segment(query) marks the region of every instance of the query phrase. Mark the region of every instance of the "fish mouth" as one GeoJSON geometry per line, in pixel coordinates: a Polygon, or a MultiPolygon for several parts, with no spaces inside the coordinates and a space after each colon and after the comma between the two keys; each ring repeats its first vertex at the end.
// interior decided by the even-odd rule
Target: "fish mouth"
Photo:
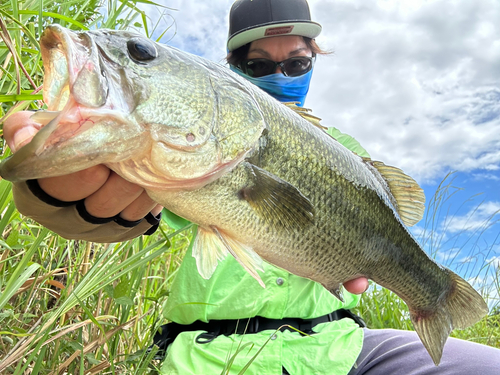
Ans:
{"type": "MultiPolygon", "coordinates": [[[[79,141],[92,136],[90,130],[98,124],[105,122],[109,124],[123,124],[128,122],[125,116],[129,113],[129,106],[117,95],[107,95],[110,87],[106,73],[106,59],[92,36],[92,32],[74,32],[57,25],[51,25],[46,28],[40,40],[41,54],[45,72],[44,79],[44,100],[48,110],[35,112],[31,119],[41,124],[41,129],[30,142],[24,145],[0,165],[0,176],[13,182],[29,179],[59,175],[83,169],[98,163],[97,158],[94,164],[86,164],[82,167],[70,166],[63,170],[61,165],[57,171],[45,176],[43,169],[35,170],[31,165],[44,162],[49,163],[52,156],[61,144],[73,144],[75,154],[86,155],[89,145],[79,141]]],[[[50,168],[56,169],[51,163],[50,168]]]]}
{"type": "MultiPolygon", "coordinates": [[[[111,104],[107,103],[109,84],[104,72],[99,49],[91,37],[85,32],[73,32],[55,24],[47,27],[44,31],[40,40],[41,54],[45,72],[44,79],[43,95],[47,110],[36,112],[31,119],[41,124],[42,129],[25,148],[24,153],[32,153],[39,154],[48,147],[60,143],[89,129],[104,116],[115,117],[118,111],[109,111],[111,104]]],[[[21,155],[14,158],[21,159],[21,155]]]]}

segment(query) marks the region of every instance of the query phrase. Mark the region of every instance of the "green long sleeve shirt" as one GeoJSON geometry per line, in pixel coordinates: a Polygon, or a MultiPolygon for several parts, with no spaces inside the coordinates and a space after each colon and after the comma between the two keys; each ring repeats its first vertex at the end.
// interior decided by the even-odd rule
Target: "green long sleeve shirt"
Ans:
{"type": "MultiPolygon", "coordinates": [[[[181,333],[169,347],[167,356],[161,367],[160,373],[164,375],[171,374],[221,374],[226,364],[231,363],[230,371],[223,374],[238,374],[252,360],[246,371],[245,375],[281,375],[284,366],[290,374],[299,375],[321,374],[344,375],[350,371],[362,348],[363,330],[351,319],[346,318],[341,320],[317,325],[313,328],[315,335],[303,336],[297,332],[268,330],[253,334],[219,336],[209,343],[196,343],[196,339],[203,331],[188,331],[181,333]]],[[[359,302],[359,296],[344,292],[344,302],[340,301],[319,284],[265,263],[264,272],[260,273],[266,287],[262,288],[254,278],[248,274],[234,258],[229,256],[219,264],[213,276],[207,280],[200,277],[190,247],[172,285],[171,292],[165,307],[166,319],[182,324],[190,324],[197,320],[206,321],[220,319],[241,319],[240,324],[246,324],[245,318],[260,316],[273,319],[292,318],[312,319],[342,308],[351,309],[359,302]]],[[[354,139],[332,128],[328,131],[344,145],[362,156],[369,156],[354,139]]]]}

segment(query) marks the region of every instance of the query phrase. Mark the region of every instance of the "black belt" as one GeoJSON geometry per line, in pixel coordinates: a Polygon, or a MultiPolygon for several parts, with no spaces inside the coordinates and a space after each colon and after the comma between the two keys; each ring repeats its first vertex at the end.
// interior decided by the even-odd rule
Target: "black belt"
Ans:
{"type": "Polygon", "coordinates": [[[234,334],[248,334],[257,333],[266,330],[278,330],[276,329],[295,331],[290,326],[304,333],[309,334],[314,333],[312,328],[321,323],[334,321],[346,318],[351,318],[361,327],[366,327],[365,323],[360,317],[345,309],[339,309],[329,314],[313,319],[288,318],[280,319],[270,319],[259,316],[247,319],[233,320],[212,320],[208,322],[197,321],[188,325],[184,325],[173,322],[161,326],[154,336],[153,342],[159,349],[155,358],[160,360],[164,357],[166,349],[175,339],[181,332],[190,331],[206,331],[196,337],[196,343],[203,344],[213,341],[217,336],[223,335],[228,336],[234,334]]]}

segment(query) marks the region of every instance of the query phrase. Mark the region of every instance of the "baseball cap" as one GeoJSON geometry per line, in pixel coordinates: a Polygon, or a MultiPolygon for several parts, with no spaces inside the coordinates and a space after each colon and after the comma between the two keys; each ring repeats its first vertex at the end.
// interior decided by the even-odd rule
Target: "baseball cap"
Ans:
{"type": "Polygon", "coordinates": [[[262,38],[285,35],[295,35],[313,38],[317,37],[320,33],[322,28],[320,24],[312,21],[308,4],[306,0],[238,0],[233,3],[230,11],[229,20],[229,33],[227,45],[228,51],[232,51],[246,44],[262,38]]]}

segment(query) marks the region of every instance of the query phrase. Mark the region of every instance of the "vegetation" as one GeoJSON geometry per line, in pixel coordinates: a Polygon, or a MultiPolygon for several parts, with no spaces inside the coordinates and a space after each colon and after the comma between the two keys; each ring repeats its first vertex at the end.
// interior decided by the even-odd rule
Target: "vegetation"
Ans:
{"type": "MultiPolygon", "coordinates": [[[[1,179],[0,184],[0,228],[2,235],[0,239],[0,374],[48,373],[95,374],[104,371],[111,373],[149,373],[156,363],[151,360],[155,353],[144,351],[152,343],[152,336],[162,321],[161,307],[168,294],[169,285],[182,258],[191,231],[175,232],[162,223],[156,235],[137,239],[125,243],[104,245],[81,241],[68,241],[20,215],[16,210],[12,199],[11,184],[1,179]]],[[[1,123],[10,113],[25,109],[38,109],[43,107],[41,92],[43,73],[38,41],[43,29],[52,22],[72,29],[139,27],[151,37],[145,14],[136,7],[137,2],[151,3],[147,0],[130,2],[91,0],[50,1],[34,0],[19,1],[13,0],[0,3],[0,113],[1,123]]],[[[10,154],[2,141],[2,159],[10,154]]]]}
{"type": "MultiPolygon", "coordinates": [[[[40,374],[155,373],[154,350],[148,353],[145,349],[152,343],[152,336],[162,322],[162,306],[168,297],[170,283],[183,256],[190,237],[190,228],[175,232],[162,223],[156,235],[118,244],[98,244],[82,241],[67,241],[16,212],[12,197],[11,184],[0,179],[0,374],[40,374]]],[[[0,5],[0,94],[0,117],[4,118],[14,111],[30,108],[37,109],[43,106],[41,92],[43,73],[38,44],[39,36],[46,25],[56,22],[73,29],[82,29],[98,27],[123,28],[135,26],[151,36],[146,17],[135,5],[140,1],[96,0],[1,0],[0,5]]],[[[358,310],[372,328],[389,327],[411,329],[405,304],[387,290],[375,287],[364,295],[358,310]]],[[[492,314],[470,329],[455,333],[459,337],[500,347],[500,315],[498,305],[492,314]]],[[[445,187],[436,196],[435,207],[441,207],[447,191],[445,187]]],[[[426,218],[428,233],[433,233],[432,220],[426,218]]],[[[9,156],[9,150],[2,144],[2,157],[9,156]]],[[[498,296],[499,285],[497,277],[493,287],[498,296]]]]}

